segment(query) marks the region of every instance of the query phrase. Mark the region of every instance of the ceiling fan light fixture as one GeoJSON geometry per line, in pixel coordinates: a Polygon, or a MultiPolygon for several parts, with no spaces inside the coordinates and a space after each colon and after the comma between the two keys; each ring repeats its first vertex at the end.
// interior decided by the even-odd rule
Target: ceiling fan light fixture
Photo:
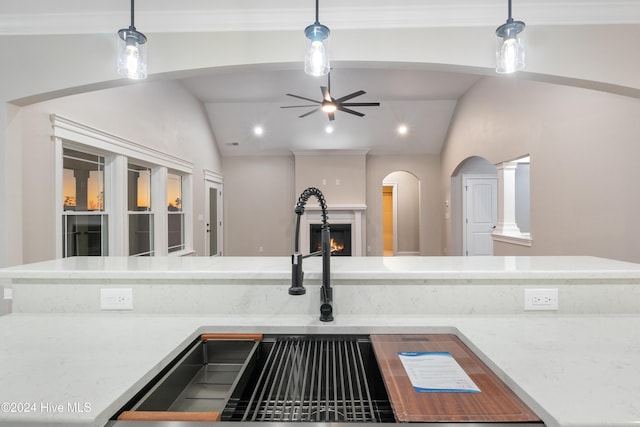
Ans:
{"type": "Polygon", "coordinates": [[[337,105],[333,102],[323,101],[322,104],[321,108],[323,112],[328,113],[332,113],[338,110],[337,105]]]}
{"type": "Polygon", "coordinates": [[[328,39],[330,32],[329,28],[319,23],[318,16],[318,0],[316,0],[316,18],[314,23],[306,27],[304,31],[307,41],[307,46],[305,58],[305,64],[304,68],[306,74],[314,76],[323,76],[328,74],[330,70],[329,51],[328,39]]]}
{"type": "Polygon", "coordinates": [[[118,59],[117,68],[119,74],[124,77],[136,80],[147,78],[147,37],[142,33],[136,30],[134,23],[134,0],[131,0],[131,25],[127,28],[118,30],[118,48],[117,55],[118,59]]]}
{"type": "Polygon", "coordinates": [[[525,27],[525,23],[521,21],[514,21],[512,17],[511,9],[511,0],[508,0],[508,17],[507,21],[496,29],[497,40],[496,49],[496,72],[502,74],[512,73],[524,69],[525,65],[525,51],[523,43],[520,36],[525,27]]]}
{"type": "Polygon", "coordinates": [[[344,96],[335,98],[331,96],[330,89],[330,73],[327,79],[327,86],[319,86],[323,97],[319,100],[289,93],[285,95],[306,101],[312,104],[283,106],[280,108],[290,108],[313,107],[313,109],[299,116],[299,118],[304,118],[316,112],[323,112],[327,114],[329,121],[335,120],[335,113],[338,111],[364,118],[365,114],[350,108],[353,107],[362,107],[379,106],[380,102],[350,102],[352,99],[365,94],[366,92],[362,90],[356,91],[344,96]]]}

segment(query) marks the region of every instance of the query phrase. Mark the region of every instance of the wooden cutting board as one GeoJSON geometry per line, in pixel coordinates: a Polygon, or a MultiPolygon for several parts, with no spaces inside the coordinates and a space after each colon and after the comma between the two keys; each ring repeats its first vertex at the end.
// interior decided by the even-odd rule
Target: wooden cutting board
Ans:
{"type": "Polygon", "coordinates": [[[455,335],[445,334],[432,334],[430,335],[371,335],[372,343],[396,417],[398,422],[453,422],[457,421],[476,422],[539,422],[539,418],[463,343],[455,335]],[[398,354],[400,352],[448,352],[480,389],[480,393],[438,392],[418,392],[413,387],[398,354]]]}

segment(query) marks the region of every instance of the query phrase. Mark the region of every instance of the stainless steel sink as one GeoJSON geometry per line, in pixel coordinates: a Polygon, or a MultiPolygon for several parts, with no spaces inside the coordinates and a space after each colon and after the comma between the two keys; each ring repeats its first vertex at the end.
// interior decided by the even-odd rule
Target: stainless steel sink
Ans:
{"type": "Polygon", "coordinates": [[[259,345],[258,341],[241,339],[198,339],[171,364],[169,369],[159,375],[129,402],[117,416],[143,414],[149,414],[154,412],[189,413],[203,413],[214,414],[222,412],[239,377],[259,345]]]}
{"type": "Polygon", "coordinates": [[[220,420],[232,422],[281,422],[396,422],[368,336],[325,335],[263,336],[261,341],[245,340],[219,340],[197,341],[164,373],[124,407],[117,417],[144,416],[155,412],[162,413],[220,413],[220,420]]]}
{"type": "Polygon", "coordinates": [[[328,336],[283,336],[267,337],[254,354],[251,362],[243,374],[229,400],[221,417],[222,421],[262,421],[339,422],[394,422],[395,420],[368,336],[352,336],[332,335],[328,336]]]}
{"type": "MultiPolygon", "coordinates": [[[[282,421],[293,425],[310,423],[334,427],[345,427],[349,424],[397,424],[370,340],[369,335],[268,335],[259,340],[229,339],[197,340],[163,372],[123,408],[121,412],[190,414],[201,413],[219,415],[218,427],[236,427],[240,424],[260,422],[265,427],[282,427],[282,421]]],[[[203,422],[158,420],[150,421],[134,421],[118,420],[114,418],[105,427],[203,427],[203,422]]],[[[412,423],[414,427],[427,426],[450,427],[542,427],[542,423],[474,423],[429,422],[425,423],[412,423]]]]}

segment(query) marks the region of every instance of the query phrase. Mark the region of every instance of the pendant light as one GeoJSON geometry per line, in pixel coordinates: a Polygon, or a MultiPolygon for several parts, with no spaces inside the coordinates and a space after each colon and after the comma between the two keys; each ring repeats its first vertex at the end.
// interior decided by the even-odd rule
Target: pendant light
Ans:
{"type": "Polygon", "coordinates": [[[305,72],[310,75],[315,76],[323,76],[328,74],[330,70],[330,65],[328,47],[328,37],[330,33],[329,28],[319,23],[318,14],[319,16],[319,0],[316,0],[315,22],[304,29],[307,40],[307,50],[305,58],[305,72]]]}
{"type": "Polygon", "coordinates": [[[118,30],[118,73],[122,76],[131,79],[145,79],[147,76],[147,39],[145,35],[135,29],[134,22],[134,0],[131,0],[131,25],[127,28],[118,30]]]}
{"type": "Polygon", "coordinates": [[[501,74],[512,73],[524,69],[525,63],[525,53],[524,46],[519,36],[525,27],[525,23],[521,21],[514,21],[512,17],[512,11],[511,0],[508,0],[508,17],[507,21],[496,29],[497,40],[496,49],[496,72],[501,74]]]}

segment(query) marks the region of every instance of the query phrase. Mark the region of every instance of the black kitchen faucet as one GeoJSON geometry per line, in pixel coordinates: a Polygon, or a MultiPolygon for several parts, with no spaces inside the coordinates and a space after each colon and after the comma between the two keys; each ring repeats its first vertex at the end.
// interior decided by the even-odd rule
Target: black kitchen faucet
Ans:
{"type": "Polygon", "coordinates": [[[330,285],[330,260],[331,256],[330,233],[330,228],[328,222],[326,202],[321,191],[314,187],[309,187],[301,193],[295,208],[295,212],[297,216],[294,246],[294,252],[292,255],[292,282],[289,291],[289,295],[302,295],[307,292],[303,285],[303,279],[304,273],[302,267],[302,262],[304,258],[320,255],[322,256],[322,280],[321,295],[320,320],[324,322],[333,321],[332,293],[332,289],[330,285]],[[312,194],[318,199],[322,212],[321,241],[321,250],[304,255],[299,252],[299,246],[300,219],[307,201],[312,194]]]}

